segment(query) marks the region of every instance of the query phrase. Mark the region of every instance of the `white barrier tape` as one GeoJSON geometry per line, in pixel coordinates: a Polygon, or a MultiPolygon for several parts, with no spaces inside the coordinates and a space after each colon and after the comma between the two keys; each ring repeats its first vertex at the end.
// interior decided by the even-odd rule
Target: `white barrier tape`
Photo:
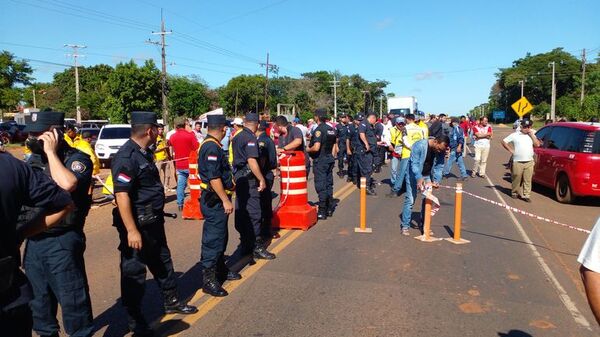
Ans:
{"type": "Polygon", "coordinates": [[[191,189],[189,190],[199,190],[201,189],[200,185],[190,184],[189,188],[191,189]]]}
{"type": "MultiPolygon", "coordinates": [[[[571,229],[581,232],[589,234],[592,232],[589,230],[566,224],[547,218],[528,212],[522,210],[515,207],[482,197],[469,192],[463,190],[462,193],[466,194],[475,198],[501,207],[513,212],[521,214],[539,220],[554,224],[571,229]]],[[[456,190],[456,187],[441,185],[439,187],[456,190]]]]}
{"type": "Polygon", "coordinates": [[[198,168],[198,164],[189,164],[189,169],[196,169],[198,168]]]}
{"type": "Polygon", "coordinates": [[[296,172],[306,170],[306,166],[302,165],[304,166],[283,166],[279,169],[282,171],[287,172],[296,172]]]}

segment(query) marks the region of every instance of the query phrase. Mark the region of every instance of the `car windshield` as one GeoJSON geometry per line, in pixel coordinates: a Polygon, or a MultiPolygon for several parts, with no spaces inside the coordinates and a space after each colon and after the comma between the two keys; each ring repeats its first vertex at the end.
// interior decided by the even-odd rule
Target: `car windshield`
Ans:
{"type": "Polygon", "coordinates": [[[131,133],[131,128],[127,127],[116,127],[112,128],[104,128],[101,133],[100,138],[101,139],[126,139],[130,137],[131,133]]]}

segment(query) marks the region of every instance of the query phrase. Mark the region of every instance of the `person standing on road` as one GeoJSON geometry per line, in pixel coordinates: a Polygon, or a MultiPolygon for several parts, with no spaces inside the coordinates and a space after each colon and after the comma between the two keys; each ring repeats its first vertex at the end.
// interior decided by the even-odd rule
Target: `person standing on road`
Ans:
{"type": "Polygon", "coordinates": [[[203,141],[204,137],[204,136],[202,133],[202,123],[198,121],[194,123],[194,128],[193,132],[199,144],[200,143],[203,141]]]}
{"type": "Polygon", "coordinates": [[[260,199],[260,192],[266,189],[266,181],[260,170],[258,162],[259,154],[258,150],[256,132],[258,127],[259,117],[257,113],[248,113],[245,118],[244,127],[234,138],[232,147],[233,163],[232,167],[236,186],[235,221],[235,228],[240,234],[240,249],[242,254],[253,253],[253,258],[271,260],[277,257],[266,249],[267,242],[261,235],[261,223],[262,219],[260,199]]]}
{"type": "Polygon", "coordinates": [[[231,168],[223,151],[220,141],[224,136],[226,131],[226,120],[224,115],[208,115],[207,120],[207,135],[199,149],[198,163],[202,192],[200,200],[201,211],[204,216],[204,222],[202,234],[201,256],[200,263],[203,269],[203,292],[218,297],[228,296],[227,292],[221,285],[219,278],[224,278],[228,280],[241,280],[241,274],[229,270],[225,263],[224,254],[227,246],[228,236],[228,219],[233,210],[233,205],[231,201],[231,196],[235,187],[231,168]]]}
{"type": "Polygon", "coordinates": [[[374,158],[373,151],[377,151],[377,139],[375,134],[374,125],[376,122],[376,114],[372,112],[367,115],[367,121],[361,121],[358,127],[358,134],[359,138],[357,150],[358,155],[358,159],[357,161],[361,176],[366,178],[367,190],[367,195],[376,195],[372,175],[374,166],[373,163],[374,158]]]}
{"type": "MultiPolygon", "coordinates": [[[[27,278],[20,268],[21,263],[20,246],[23,239],[49,230],[54,226],[62,222],[65,216],[72,211],[73,205],[71,196],[42,171],[34,168],[15,158],[10,154],[0,150],[0,166],[2,170],[0,177],[0,329],[2,336],[19,337],[32,337],[32,313],[29,304],[32,299],[32,290],[27,278]],[[33,217],[20,218],[20,212],[23,206],[38,210],[33,217]]],[[[58,336],[58,329],[50,332],[58,336]]]]}
{"type": "Polygon", "coordinates": [[[318,216],[318,220],[324,220],[333,215],[335,206],[333,198],[333,177],[332,173],[335,162],[335,152],[337,152],[337,143],[336,145],[337,135],[336,130],[326,123],[327,117],[325,109],[317,109],[314,114],[315,121],[319,124],[312,135],[309,148],[307,150],[313,159],[314,167],[314,179],[315,189],[319,197],[318,216]]]}
{"type": "Polygon", "coordinates": [[[347,171],[347,182],[352,182],[356,185],[357,169],[355,150],[355,144],[357,140],[358,136],[357,128],[358,122],[352,116],[348,116],[348,120],[349,120],[347,128],[348,131],[345,145],[347,150],[347,164],[348,162],[347,171]]]}
{"type": "Polygon", "coordinates": [[[195,135],[185,129],[191,124],[183,117],[178,117],[175,122],[176,131],[170,138],[169,142],[173,150],[177,176],[177,203],[179,212],[183,210],[185,195],[189,173],[189,160],[188,158],[191,152],[197,150],[199,144],[195,135]]]}
{"type": "Polygon", "coordinates": [[[339,115],[339,123],[335,127],[337,133],[338,145],[338,153],[337,157],[338,165],[338,170],[337,175],[342,179],[346,171],[344,169],[344,161],[348,161],[348,153],[346,145],[346,142],[348,138],[348,121],[347,116],[344,112],[339,115]]]}
{"type": "Polygon", "coordinates": [[[263,120],[260,123],[256,133],[257,137],[259,156],[258,161],[261,172],[265,178],[266,188],[260,192],[261,214],[261,236],[264,238],[269,238],[273,235],[271,231],[273,214],[272,207],[272,190],[275,176],[273,171],[277,168],[277,158],[276,147],[272,139],[265,133],[268,128],[268,122],[263,120]]]}
{"type": "MultiPolygon", "coordinates": [[[[111,169],[114,182],[114,189],[117,208],[112,209],[113,225],[118,231],[120,243],[118,248],[120,252],[121,302],[127,313],[129,329],[137,336],[151,336],[152,332],[142,314],[141,304],[145,289],[146,269],[149,269],[162,292],[165,313],[191,314],[198,311],[195,307],[187,305],[179,299],[177,282],[164,228],[164,212],[165,194],[150,146],[155,143],[158,133],[156,114],[152,112],[131,112],[131,138],[116,152],[111,169]]],[[[187,133],[181,125],[180,130],[187,133]]]]}
{"type": "Polygon", "coordinates": [[[409,229],[412,216],[412,211],[417,195],[417,191],[423,191],[428,187],[432,186],[430,178],[431,172],[434,165],[435,155],[441,153],[445,153],[450,138],[443,135],[436,138],[428,138],[420,140],[413,144],[411,148],[411,152],[408,164],[408,171],[405,179],[406,187],[405,198],[401,218],[401,224],[402,234],[406,236],[410,236],[409,229]]]}
{"type": "MultiPolygon", "coordinates": [[[[26,143],[33,155],[27,161],[31,166],[42,169],[64,190],[70,192],[75,208],[57,225],[41,233],[30,237],[27,241],[23,263],[26,274],[32,284],[34,299],[29,303],[33,314],[33,330],[41,336],[57,336],[60,329],[57,322],[56,313],[60,303],[65,333],[71,336],[91,336],[93,332],[93,322],[92,309],[84,260],[85,242],[84,226],[92,201],[90,192],[93,164],[88,155],[68,145],[62,136],[64,113],[56,112],[45,112],[32,114],[32,122],[27,124],[25,131],[30,133],[26,143]]],[[[36,210],[27,210],[28,213],[36,210]]]]}
{"type": "Polygon", "coordinates": [[[395,127],[390,129],[390,151],[392,152],[391,167],[390,172],[391,190],[387,197],[396,197],[398,196],[404,182],[404,178],[406,171],[406,166],[408,159],[402,162],[402,154],[404,147],[405,149],[404,140],[406,135],[405,124],[405,118],[401,117],[397,117],[395,120],[395,127]]]}
{"type": "Polygon", "coordinates": [[[95,176],[100,173],[100,161],[91,145],[92,140],[93,140],[91,132],[87,131],[83,131],[80,140],[75,144],[75,148],[88,155],[92,161],[93,165],[92,175],[95,176]]]}
{"type": "Polygon", "coordinates": [[[382,122],[376,119],[376,122],[373,124],[376,138],[376,148],[373,149],[373,163],[374,169],[372,170],[376,173],[379,173],[384,163],[385,154],[387,147],[383,139],[384,130],[384,126],[382,122]]]}
{"type": "Polygon", "coordinates": [[[456,162],[461,174],[460,179],[463,181],[467,180],[468,175],[465,167],[463,154],[465,147],[465,143],[464,130],[460,127],[458,118],[452,116],[450,125],[452,129],[450,133],[450,142],[449,146],[450,150],[450,154],[443,171],[443,176],[446,177],[448,176],[455,162],[456,162]]]}
{"type": "Polygon", "coordinates": [[[493,135],[493,131],[491,125],[488,125],[488,117],[481,117],[479,120],[479,124],[473,127],[473,136],[475,140],[474,145],[475,152],[474,165],[471,175],[472,177],[476,177],[478,174],[481,178],[485,178],[486,174],[486,169],[487,159],[489,154],[490,148],[490,141],[493,135]]]}
{"type": "Polygon", "coordinates": [[[513,160],[511,172],[512,184],[511,194],[512,198],[516,198],[520,197],[527,202],[531,202],[530,197],[535,163],[534,160],[534,147],[539,147],[540,143],[535,135],[535,131],[532,128],[532,124],[531,120],[522,120],[519,133],[512,133],[502,140],[502,146],[512,154],[513,160]],[[512,149],[509,144],[512,143],[512,149]]]}
{"type": "Polygon", "coordinates": [[[175,177],[172,169],[173,165],[169,151],[169,146],[168,148],[167,142],[164,137],[164,124],[158,124],[158,134],[156,142],[156,149],[154,152],[155,159],[157,167],[158,168],[160,177],[166,191],[171,188],[171,179],[175,177]]]}
{"type": "Polygon", "coordinates": [[[599,217],[586,241],[581,251],[577,260],[581,264],[580,268],[580,272],[583,283],[585,289],[588,302],[598,324],[600,324],[600,219],[599,217]]]}

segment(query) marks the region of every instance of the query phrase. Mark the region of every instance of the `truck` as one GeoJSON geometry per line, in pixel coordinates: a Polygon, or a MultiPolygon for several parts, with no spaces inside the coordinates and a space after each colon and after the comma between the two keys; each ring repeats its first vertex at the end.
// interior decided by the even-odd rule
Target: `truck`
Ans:
{"type": "Polygon", "coordinates": [[[389,97],[387,100],[387,110],[388,114],[392,113],[393,114],[401,114],[405,115],[410,114],[418,114],[418,106],[417,99],[413,96],[397,96],[395,97],[389,97]]]}

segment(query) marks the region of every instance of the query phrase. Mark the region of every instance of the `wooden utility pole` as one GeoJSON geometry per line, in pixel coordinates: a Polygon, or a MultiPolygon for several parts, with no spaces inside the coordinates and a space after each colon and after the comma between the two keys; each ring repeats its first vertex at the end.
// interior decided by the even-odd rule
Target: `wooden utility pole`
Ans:
{"type": "Polygon", "coordinates": [[[67,47],[74,49],[72,54],[66,54],[70,57],[73,57],[74,61],[75,79],[76,104],[76,122],[81,124],[81,112],[79,104],[79,86],[78,63],[78,58],[84,56],[77,53],[78,49],[83,49],[87,47],[83,45],[67,44],[63,45],[67,47]]]}
{"type": "Polygon", "coordinates": [[[333,90],[334,100],[334,119],[338,118],[337,117],[337,87],[339,87],[338,83],[340,82],[336,79],[336,75],[334,73],[334,77],[332,82],[331,80],[333,90]]]}
{"type": "Polygon", "coordinates": [[[238,91],[240,90],[236,89],[235,104],[234,112],[234,116],[237,116],[238,99],[238,91]]]}
{"type": "MultiPolygon", "coordinates": [[[[264,66],[266,69],[266,78],[264,90],[264,104],[263,111],[266,113],[268,109],[268,91],[269,71],[276,73],[277,73],[279,69],[277,65],[271,64],[269,62],[269,54],[267,51],[267,54],[266,63],[261,63],[261,66],[264,66]]],[[[256,113],[258,113],[258,106],[257,104],[257,109],[256,113]]]]}
{"type": "Polygon", "coordinates": [[[161,35],[161,41],[154,41],[148,40],[147,43],[153,44],[161,46],[161,61],[162,65],[161,80],[161,88],[162,108],[163,112],[162,116],[163,122],[167,131],[169,130],[168,123],[169,123],[168,114],[168,106],[166,89],[167,87],[167,80],[166,57],[166,50],[165,35],[172,34],[172,31],[165,31],[165,23],[163,15],[163,11],[161,8],[161,32],[152,32],[152,35],[161,35]]]}
{"type": "Polygon", "coordinates": [[[581,90],[580,103],[582,106],[584,102],[585,92],[585,82],[586,62],[586,49],[584,48],[582,52],[582,71],[581,90]]]}

